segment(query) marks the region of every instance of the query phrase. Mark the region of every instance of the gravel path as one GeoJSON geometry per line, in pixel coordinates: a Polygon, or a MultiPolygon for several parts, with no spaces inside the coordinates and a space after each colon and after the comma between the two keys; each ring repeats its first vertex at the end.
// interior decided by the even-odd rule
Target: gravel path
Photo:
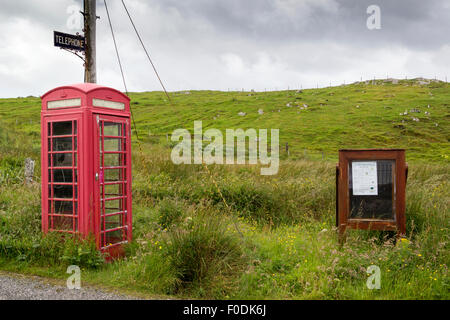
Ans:
{"type": "Polygon", "coordinates": [[[81,283],[81,289],[70,290],[66,287],[61,285],[50,284],[44,278],[18,275],[14,274],[6,274],[0,273],[0,300],[124,300],[139,299],[137,298],[116,293],[112,293],[91,288],[83,288],[83,283],[81,283]]]}

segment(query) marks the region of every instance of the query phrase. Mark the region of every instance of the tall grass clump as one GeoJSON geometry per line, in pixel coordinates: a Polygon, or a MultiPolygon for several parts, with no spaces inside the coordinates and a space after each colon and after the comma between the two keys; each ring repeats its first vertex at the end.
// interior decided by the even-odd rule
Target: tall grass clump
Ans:
{"type": "Polygon", "coordinates": [[[23,176],[24,172],[23,167],[24,159],[20,157],[15,157],[7,156],[0,158],[0,184],[4,185],[13,184],[17,184],[22,183],[24,179],[23,176]]]}
{"type": "Polygon", "coordinates": [[[223,296],[233,285],[234,277],[242,268],[245,264],[245,260],[243,256],[243,250],[236,235],[230,231],[229,226],[225,219],[215,214],[205,212],[201,212],[191,218],[187,217],[184,227],[172,228],[168,233],[164,241],[164,247],[163,252],[177,273],[180,281],[179,291],[189,291],[198,296],[223,296]]]}
{"type": "Polygon", "coordinates": [[[159,225],[163,228],[167,229],[177,224],[181,220],[183,213],[182,208],[178,202],[174,200],[170,199],[164,199],[159,203],[158,220],[159,225]]]}
{"type": "Polygon", "coordinates": [[[145,292],[150,292],[156,294],[176,294],[180,284],[179,275],[170,261],[160,248],[162,248],[160,241],[150,239],[144,240],[142,238],[126,246],[126,257],[106,266],[104,269],[108,274],[112,274],[114,279],[114,283],[127,289],[131,285],[136,288],[145,292]]]}

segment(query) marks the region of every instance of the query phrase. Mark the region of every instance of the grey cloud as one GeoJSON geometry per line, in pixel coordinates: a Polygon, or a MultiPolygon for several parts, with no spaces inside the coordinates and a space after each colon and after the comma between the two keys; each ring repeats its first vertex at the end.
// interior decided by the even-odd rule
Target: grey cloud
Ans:
{"type": "Polygon", "coordinates": [[[445,1],[433,0],[428,1],[414,0],[328,0],[321,1],[295,0],[229,0],[225,1],[191,0],[179,1],[173,0],[147,2],[149,7],[155,5],[161,8],[163,12],[175,8],[183,19],[201,21],[211,26],[216,34],[226,37],[241,37],[249,40],[276,43],[281,43],[289,41],[331,41],[352,43],[358,45],[386,45],[390,43],[421,48],[432,46],[439,47],[448,39],[447,32],[450,28],[450,9],[445,1]],[[366,21],[368,17],[366,10],[368,6],[376,3],[381,9],[382,21],[382,29],[375,32],[366,29],[366,21]]]}
{"type": "Polygon", "coordinates": [[[65,25],[67,8],[71,5],[80,5],[82,0],[17,0],[13,1],[7,0],[3,0],[0,8],[0,17],[7,18],[21,18],[30,20],[37,24],[43,24],[50,26],[65,25]]]}
{"type": "MultiPolygon", "coordinates": [[[[448,31],[450,27],[449,1],[444,0],[200,0],[125,0],[138,28],[163,79],[170,90],[189,89],[265,88],[324,85],[355,81],[361,78],[385,77],[387,73],[393,76],[444,76],[450,73],[447,56],[450,50],[448,31]],[[381,7],[382,30],[366,29],[367,7],[373,3],[381,7]]],[[[66,29],[67,7],[74,4],[81,5],[82,0],[2,0],[0,15],[0,82],[0,96],[39,94],[58,84],[82,81],[82,62],[69,53],[53,48],[52,31],[75,32],[66,29]]],[[[160,86],[142,50],[119,0],[108,0],[111,15],[128,84],[129,90],[160,90],[160,86]]],[[[102,17],[98,22],[98,70],[99,82],[122,89],[122,85],[103,1],[98,0],[97,14],[102,17]]]]}

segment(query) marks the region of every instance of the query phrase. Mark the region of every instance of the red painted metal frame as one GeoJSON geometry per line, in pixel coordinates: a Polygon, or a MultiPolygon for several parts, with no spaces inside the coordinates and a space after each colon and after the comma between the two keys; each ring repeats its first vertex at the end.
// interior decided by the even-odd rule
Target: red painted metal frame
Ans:
{"type": "Polygon", "coordinates": [[[405,158],[405,149],[344,149],[339,151],[339,163],[336,167],[336,225],[338,228],[341,240],[343,241],[346,229],[359,229],[386,230],[397,231],[399,236],[403,236],[406,232],[405,204],[406,192],[406,183],[408,168],[405,158]],[[349,218],[349,203],[350,199],[349,190],[348,174],[349,163],[354,160],[393,160],[395,164],[393,172],[396,196],[395,197],[395,219],[391,220],[373,219],[363,219],[349,218]]]}
{"type": "Polygon", "coordinates": [[[101,159],[101,152],[94,160],[94,166],[99,174],[99,178],[96,182],[95,193],[95,202],[98,206],[97,211],[99,213],[96,224],[98,228],[96,232],[99,236],[97,245],[104,250],[106,247],[113,256],[117,250],[112,248],[119,246],[121,242],[108,245],[106,242],[106,233],[115,229],[106,229],[104,221],[102,226],[102,217],[111,216],[113,213],[107,214],[105,210],[107,201],[118,200],[122,200],[121,206],[122,226],[114,230],[125,230],[125,236],[124,241],[131,241],[132,228],[131,211],[131,162],[131,136],[130,123],[129,119],[97,114],[92,121],[95,128],[94,133],[94,150],[100,150],[104,154],[119,154],[121,158],[121,162],[120,166],[109,167],[105,167],[104,163],[101,159]],[[117,139],[126,140],[121,142],[121,146],[125,146],[125,151],[104,151],[104,139],[109,137],[117,139]],[[111,185],[116,184],[122,185],[122,195],[117,197],[106,197],[104,189],[102,195],[101,187],[107,185],[111,185]],[[104,122],[121,124],[121,136],[104,136],[104,122]],[[121,170],[121,180],[109,183],[104,181],[104,170],[121,170]],[[100,138],[102,141],[100,148],[99,142],[100,138]],[[126,218],[124,221],[124,214],[126,214],[126,218]],[[105,204],[102,206],[102,201],[105,204]]]}
{"type": "Polygon", "coordinates": [[[67,118],[60,116],[45,119],[41,129],[47,133],[47,138],[43,141],[42,148],[42,168],[48,168],[42,172],[42,206],[43,210],[42,221],[42,228],[44,232],[53,231],[73,233],[78,233],[76,225],[79,226],[80,222],[80,217],[76,209],[79,203],[79,183],[78,178],[75,183],[75,178],[80,169],[79,152],[79,139],[77,139],[77,147],[75,148],[74,138],[78,136],[80,120],[80,116],[74,116],[68,121],[72,122],[72,135],[63,135],[53,136],[53,123],[60,122],[67,122],[67,118]],[[67,202],[70,198],[55,198],[53,193],[54,191],[54,185],[72,185],[72,215],[73,225],[72,230],[60,230],[53,228],[53,221],[55,216],[64,217],[70,217],[69,215],[55,214],[54,209],[54,201],[60,201],[67,202]],[[72,146],[71,151],[53,151],[53,139],[71,137],[72,139],[72,146]],[[60,166],[53,166],[53,154],[72,154],[72,165],[68,167],[60,166]],[[54,182],[54,170],[72,170],[72,182],[68,183],[54,182]],[[77,128],[77,134],[74,133],[74,127],[75,123],[77,128]],[[48,135],[48,129],[50,126],[50,135],[48,135]],[[47,162],[50,154],[50,164],[47,162]],[[48,189],[49,185],[51,189],[51,195],[48,189]],[[49,217],[51,222],[50,226],[48,225],[49,217]],[[49,209],[49,200],[52,204],[49,209]],[[77,190],[77,195],[75,198],[75,190],[77,190]],[[49,140],[51,143],[49,152],[49,140]],[[50,170],[52,175],[47,174],[50,170]]]}
{"type": "MultiPolygon", "coordinates": [[[[129,105],[130,99],[118,90],[94,84],[84,83],[80,84],[59,87],[51,90],[42,96],[41,125],[41,147],[42,197],[42,230],[47,234],[51,229],[48,224],[49,213],[52,209],[49,205],[49,185],[48,141],[49,137],[48,130],[48,123],[68,121],[77,121],[77,179],[78,227],[68,232],[79,234],[83,236],[94,234],[97,242],[97,247],[102,250],[118,252],[119,248],[114,249],[102,247],[100,239],[99,184],[95,179],[95,175],[98,171],[98,159],[99,155],[98,140],[98,132],[96,124],[97,115],[102,119],[109,120],[126,124],[126,160],[127,186],[126,190],[127,196],[126,206],[127,210],[127,242],[132,240],[132,231],[131,164],[130,109],[129,105]],[[48,109],[46,104],[51,101],[57,101],[81,98],[81,105],[77,107],[67,107],[48,109]],[[95,107],[92,103],[92,99],[100,99],[124,104],[124,110],[120,110],[102,107],[95,107]]],[[[76,158],[72,157],[72,166],[76,158]]],[[[71,181],[75,180],[74,174],[71,181]]],[[[72,186],[76,185],[72,181],[72,186]]],[[[55,230],[65,232],[61,230],[55,230]]]]}

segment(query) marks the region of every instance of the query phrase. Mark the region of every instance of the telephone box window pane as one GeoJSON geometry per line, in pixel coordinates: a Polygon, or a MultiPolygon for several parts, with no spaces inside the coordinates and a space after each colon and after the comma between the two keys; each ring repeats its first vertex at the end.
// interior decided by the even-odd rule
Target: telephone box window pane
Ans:
{"type": "Polygon", "coordinates": [[[108,245],[123,241],[125,238],[125,231],[123,230],[115,230],[117,231],[108,232],[106,233],[105,238],[105,245],[108,245]]]}
{"type": "Polygon", "coordinates": [[[72,153],[58,153],[52,155],[53,159],[53,167],[71,167],[72,165],[72,153]]]}
{"type": "Polygon", "coordinates": [[[107,182],[121,181],[121,169],[108,169],[104,170],[104,181],[107,182]]]}
{"type": "MultiPolygon", "coordinates": [[[[69,199],[73,198],[73,186],[71,185],[53,185],[53,198],[61,198],[61,199],[65,198],[69,199]]],[[[50,187],[49,194],[51,194],[51,186],[48,187],[50,187]]]]}
{"type": "Polygon", "coordinates": [[[104,185],[102,191],[104,194],[106,198],[121,196],[123,195],[122,192],[123,184],[112,184],[110,185],[104,185]]]}
{"type": "Polygon", "coordinates": [[[81,98],[76,98],[72,99],[69,99],[52,101],[48,101],[47,104],[47,108],[50,109],[60,108],[69,107],[77,107],[81,106],[81,98]]]}
{"type": "Polygon", "coordinates": [[[53,136],[66,135],[72,135],[72,121],[68,121],[64,122],[53,122],[53,136]]]}
{"type": "Polygon", "coordinates": [[[101,218],[102,227],[104,223],[106,231],[107,230],[110,229],[112,229],[123,226],[122,225],[122,214],[119,214],[115,215],[103,217],[101,218]]]}
{"type": "MultiPolygon", "coordinates": [[[[73,231],[74,227],[74,220],[72,217],[56,216],[52,216],[54,217],[49,216],[49,226],[51,229],[51,221],[53,218],[53,230],[68,231],[73,231]]],[[[78,226],[77,223],[77,219],[75,219],[75,229],[76,231],[78,226]]]]}
{"type": "Polygon", "coordinates": [[[104,209],[104,213],[107,214],[112,214],[117,213],[123,211],[121,207],[120,202],[122,200],[113,200],[114,202],[113,204],[112,200],[110,201],[105,201],[104,205],[105,205],[104,209]]]}
{"type": "Polygon", "coordinates": [[[110,200],[106,199],[105,208],[108,211],[105,213],[112,213],[121,211],[121,200],[110,200]]]}
{"type": "Polygon", "coordinates": [[[120,166],[122,165],[122,161],[121,160],[122,154],[118,154],[114,153],[115,154],[104,154],[104,165],[105,167],[120,166]]]}
{"type": "Polygon", "coordinates": [[[124,103],[106,100],[100,99],[95,99],[94,97],[93,102],[93,106],[96,107],[102,107],[115,109],[119,110],[123,110],[125,109],[125,105],[124,103]]]}
{"type": "Polygon", "coordinates": [[[370,219],[395,220],[395,179],[394,175],[395,169],[395,160],[376,160],[378,161],[353,161],[349,163],[349,182],[350,210],[349,219],[370,219]],[[376,174],[372,177],[369,171],[376,166],[376,174]],[[362,171],[352,170],[354,166],[363,169],[362,171]],[[363,162],[367,165],[367,172],[364,172],[364,167],[363,162]],[[354,172],[357,172],[358,176],[353,177],[354,172]],[[364,181],[364,176],[367,176],[366,181],[364,181]],[[376,185],[370,185],[375,181],[376,185]]]}
{"type": "Polygon", "coordinates": [[[120,138],[104,138],[104,151],[122,151],[122,139],[120,138]]]}
{"type": "MultiPolygon", "coordinates": [[[[72,169],[54,169],[53,172],[53,182],[56,183],[71,183],[73,182],[73,178],[72,169]]],[[[74,182],[77,182],[76,177],[74,182]]]]}
{"type": "Polygon", "coordinates": [[[72,151],[72,139],[71,137],[68,137],[64,138],[53,138],[53,151],[72,151]]]}
{"type": "Polygon", "coordinates": [[[122,124],[118,123],[106,122],[104,122],[104,130],[103,135],[108,136],[122,136],[122,124]]]}
{"type": "Polygon", "coordinates": [[[73,202],[71,201],[53,201],[54,203],[54,214],[73,215],[73,202]]]}

